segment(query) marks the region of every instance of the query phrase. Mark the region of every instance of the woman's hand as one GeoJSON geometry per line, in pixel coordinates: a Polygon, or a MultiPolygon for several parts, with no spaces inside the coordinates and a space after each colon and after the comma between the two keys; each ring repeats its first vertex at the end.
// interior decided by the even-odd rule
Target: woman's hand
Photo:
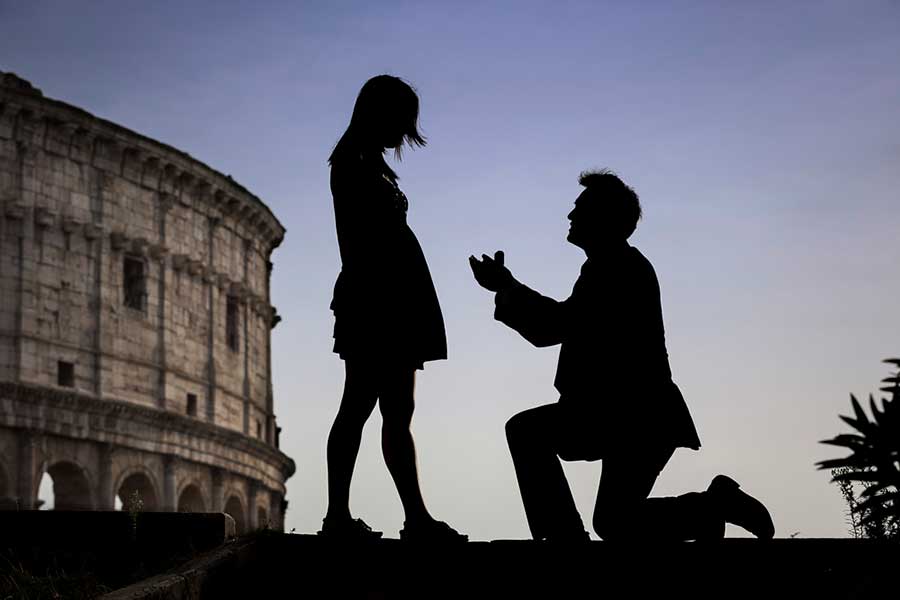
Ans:
{"type": "Polygon", "coordinates": [[[482,287],[493,292],[498,292],[513,286],[517,282],[510,272],[504,265],[504,255],[503,251],[496,251],[493,259],[483,253],[481,261],[473,255],[469,257],[469,262],[474,276],[478,284],[482,287]]]}

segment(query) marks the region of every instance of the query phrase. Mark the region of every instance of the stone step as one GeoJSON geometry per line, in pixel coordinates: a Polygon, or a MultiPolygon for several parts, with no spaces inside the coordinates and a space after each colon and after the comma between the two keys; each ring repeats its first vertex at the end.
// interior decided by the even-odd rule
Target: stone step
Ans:
{"type": "Polygon", "coordinates": [[[222,513],[139,512],[134,517],[126,511],[52,511],[0,511],[0,536],[5,547],[10,548],[33,546],[49,549],[107,549],[113,553],[116,549],[137,542],[146,547],[158,547],[165,552],[177,547],[189,545],[201,552],[220,545],[235,535],[235,524],[232,516],[222,513]]]}
{"type": "Polygon", "coordinates": [[[105,511],[55,511],[0,511],[0,575],[7,568],[21,568],[37,576],[50,572],[93,576],[113,589],[179,566],[203,553],[221,546],[234,536],[235,524],[230,515],[219,513],[166,513],[144,512],[137,514],[135,519],[127,512],[105,511]]]}
{"type": "Polygon", "coordinates": [[[188,589],[194,598],[270,598],[293,597],[434,598],[581,597],[604,598],[797,598],[834,599],[896,597],[897,568],[900,563],[900,544],[868,540],[834,539],[728,539],[713,543],[661,543],[643,539],[625,543],[592,542],[578,545],[562,545],[520,540],[503,540],[444,546],[417,545],[390,539],[354,544],[329,542],[315,536],[263,532],[227,545],[167,576],[114,593],[109,599],[185,598],[188,589]]]}

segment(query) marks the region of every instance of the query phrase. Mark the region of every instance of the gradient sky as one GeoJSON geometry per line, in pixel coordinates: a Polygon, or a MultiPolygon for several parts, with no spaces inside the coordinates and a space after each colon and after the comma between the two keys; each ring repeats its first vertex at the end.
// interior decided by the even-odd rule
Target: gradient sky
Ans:
{"type": "MultiPolygon", "coordinates": [[[[771,507],[779,536],[845,536],[847,532],[840,493],[813,464],[843,452],[816,442],[848,429],[837,417],[850,411],[849,393],[866,396],[889,371],[879,360],[900,354],[900,240],[900,3],[895,1],[701,2],[57,2],[0,0],[0,70],[17,72],[48,94],[179,148],[238,180],[268,203],[289,232],[274,256],[273,299],[285,320],[273,331],[275,400],[284,450],[297,462],[297,474],[289,480],[287,529],[317,531],[325,509],[325,442],[343,385],[343,364],[331,351],[332,316],[328,306],[339,265],[326,158],[347,123],[358,89],[369,76],[386,72],[408,79],[420,92],[427,148],[406,154],[397,168],[410,203],[409,220],[427,255],[448,326],[450,360],[428,364],[418,379],[415,430],[424,495],[433,513],[478,540],[529,536],[502,428],[512,413],[557,399],[552,383],[558,349],[536,349],[492,318],[492,297],[473,283],[466,257],[500,248],[518,279],[558,299],[568,296],[584,255],[566,242],[567,214],[580,189],[575,178],[583,168],[612,167],[641,194],[645,217],[631,241],[654,263],[660,280],[671,365],[696,420],[704,448],[678,451],[656,484],[654,495],[699,490],[718,472],[730,474],[771,507]]],[[[351,495],[353,512],[393,538],[402,524],[402,509],[380,455],[378,413],[368,423],[351,495]]],[[[566,465],[577,501],[589,523],[601,462],[566,465]]]]}

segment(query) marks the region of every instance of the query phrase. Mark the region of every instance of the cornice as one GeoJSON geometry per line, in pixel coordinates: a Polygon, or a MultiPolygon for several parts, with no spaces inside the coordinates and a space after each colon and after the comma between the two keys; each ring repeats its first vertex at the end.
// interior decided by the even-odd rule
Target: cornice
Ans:
{"type": "Polygon", "coordinates": [[[272,465],[276,465],[286,480],[295,473],[296,465],[292,459],[276,448],[241,433],[176,413],[114,400],[102,400],[82,392],[60,390],[31,384],[0,382],[0,398],[32,404],[39,404],[51,409],[70,409],[105,422],[108,416],[140,425],[145,425],[162,432],[182,433],[194,439],[200,439],[218,444],[225,448],[236,450],[272,465]]]}
{"type": "Polygon", "coordinates": [[[0,127],[0,137],[12,136],[27,146],[39,145],[42,150],[65,155],[78,162],[89,162],[94,166],[140,182],[144,186],[177,196],[179,201],[189,202],[183,191],[201,191],[194,197],[207,204],[215,212],[230,216],[256,233],[268,255],[282,243],[286,230],[268,206],[259,198],[228,175],[220,172],[185,152],[59,100],[48,98],[26,81],[10,73],[0,73],[0,121],[7,121],[10,127],[0,127]]]}

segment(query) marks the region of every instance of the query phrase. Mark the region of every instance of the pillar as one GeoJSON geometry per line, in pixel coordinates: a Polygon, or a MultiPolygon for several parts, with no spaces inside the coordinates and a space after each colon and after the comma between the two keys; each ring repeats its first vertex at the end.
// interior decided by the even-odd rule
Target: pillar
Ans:
{"type": "Polygon", "coordinates": [[[224,497],[224,472],[219,468],[213,468],[212,475],[212,486],[211,509],[212,512],[223,512],[225,500],[224,497]]]}
{"type": "Polygon", "coordinates": [[[103,233],[103,222],[104,202],[103,198],[104,174],[102,170],[93,169],[93,184],[90,191],[90,205],[92,217],[91,227],[85,230],[88,238],[92,256],[94,294],[93,303],[94,367],[94,376],[95,394],[98,399],[103,397],[104,383],[104,352],[110,350],[105,348],[103,339],[105,332],[103,315],[104,309],[104,247],[107,242],[103,233]]]}
{"type": "Polygon", "coordinates": [[[167,405],[167,376],[168,372],[167,363],[167,324],[166,320],[167,310],[167,262],[163,250],[166,246],[167,238],[167,215],[174,203],[172,196],[161,192],[157,204],[157,226],[158,242],[157,247],[160,249],[156,257],[159,275],[157,293],[158,298],[157,317],[158,376],[157,389],[157,404],[160,409],[165,410],[167,405]]]}
{"type": "Polygon", "coordinates": [[[177,509],[176,486],[176,458],[169,456],[164,459],[163,486],[162,511],[167,512],[175,512],[177,509]]]}
{"type": "Polygon", "coordinates": [[[114,506],[115,490],[113,489],[112,466],[112,458],[113,450],[111,444],[107,443],[101,443],[99,449],[98,480],[98,487],[96,496],[97,500],[97,509],[103,511],[109,511],[114,510],[114,506]]]}
{"type": "MultiPolygon", "coordinates": [[[[244,370],[243,385],[243,433],[250,436],[250,375],[249,354],[250,348],[249,331],[249,320],[250,312],[249,303],[243,293],[240,301],[242,310],[244,370]]],[[[249,279],[250,252],[252,251],[252,243],[250,239],[244,239],[243,246],[244,253],[243,278],[243,285],[245,290],[251,289],[249,279]]]]}
{"type": "Polygon", "coordinates": [[[259,491],[259,484],[256,480],[251,480],[248,487],[248,530],[253,531],[259,528],[258,517],[257,499],[259,491]]]}
{"type": "Polygon", "coordinates": [[[32,433],[24,431],[19,434],[18,442],[18,460],[17,489],[16,493],[18,506],[20,510],[30,510],[36,508],[37,487],[35,463],[36,441],[32,433]]]}
{"type": "MultiPolygon", "coordinates": [[[[214,281],[208,284],[208,295],[207,299],[209,308],[208,313],[207,366],[207,390],[206,408],[207,421],[215,423],[217,378],[215,363],[215,336],[217,324],[217,313],[218,289],[214,281]]],[[[215,238],[216,230],[221,223],[221,218],[212,216],[208,220],[208,266],[215,273],[215,238]]]]}

